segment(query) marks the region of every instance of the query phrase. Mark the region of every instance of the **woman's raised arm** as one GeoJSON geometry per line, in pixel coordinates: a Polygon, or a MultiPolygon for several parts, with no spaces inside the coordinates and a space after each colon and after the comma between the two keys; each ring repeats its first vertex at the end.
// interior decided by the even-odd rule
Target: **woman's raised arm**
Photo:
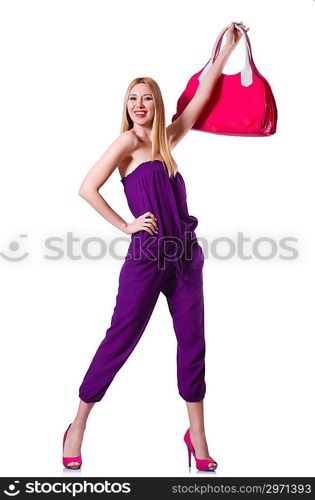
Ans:
{"type": "MultiPolygon", "coordinates": [[[[225,44],[209,70],[201,81],[194,96],[180,116],[171,124],[167,128],[167,133],[170,143],[174,147],[192,127],[197,120],[203,108],[210,98],[220,75],[230,55],[235,48],[242,35],[234,26],[233,22],[226,33],[227,36],[225,44]]],[[[241,23],[237,23],[248,32],[248,29],[241,23]]]]}

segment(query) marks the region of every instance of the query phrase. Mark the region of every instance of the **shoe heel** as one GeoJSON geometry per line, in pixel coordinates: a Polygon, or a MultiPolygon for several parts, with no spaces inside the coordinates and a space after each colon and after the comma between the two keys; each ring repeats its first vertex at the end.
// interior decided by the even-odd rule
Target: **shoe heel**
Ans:
{"type": "Polygon", "coordinates": [[[191,467],[191,451],[187,445],[188,457],[188,463],[190,469],[191,467]]]}

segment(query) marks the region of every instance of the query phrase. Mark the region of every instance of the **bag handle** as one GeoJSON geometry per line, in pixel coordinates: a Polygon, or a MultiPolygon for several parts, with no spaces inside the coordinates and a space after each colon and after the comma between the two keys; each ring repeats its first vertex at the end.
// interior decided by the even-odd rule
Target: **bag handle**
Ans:
{"type": "MultiPolygon", "coordinates": [[[[246,87],[252,84],[253,78],[251,63],[253,63],[252,53],[250,44],[248,36],[246,32],[239,25],[235,23],[235,27],[242,33],[244,42],[246,62],[244,67],[241,73],[241,84],[246,87]]],[[[203,79],[205,75],[209,70],[213,63],[216,59],[220,51],[222,40],[225,33],[231,25],[228,25],[221,31],[214,45],[211,58],[202,71],[198,78],[199,82],[203,79]]]]}

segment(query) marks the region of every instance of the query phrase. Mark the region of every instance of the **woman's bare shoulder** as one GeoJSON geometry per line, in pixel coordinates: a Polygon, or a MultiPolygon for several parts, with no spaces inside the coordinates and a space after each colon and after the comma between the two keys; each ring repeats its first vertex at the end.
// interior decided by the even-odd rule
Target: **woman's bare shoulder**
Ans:
{"type": "Polygon", "coordinates": [[[138,148],[138,139],[136,135],[130,130],[127,131],[120,132],[120,133],[112,143],[110,148],[117,156],[117,160],[119,157],[120,163],[124,160],[125,156],[128,155],[138,148]]]}
{"type": "Polygon", "coordinates": [[[133,152],[137,150],[139,146],[139,139],[135,133],[131,130],[121,132],[117,139],[117,141],[120,145],[124,152],[122,159],[121,157],[120,165],[123,167],[126,161],[128,162],[133,152]]]}
{"type": "Polygon", "coordinates": [[[121,132],[114,142],[123,146],[124,147],[128,147],[132,149],[137,147],[138,145],[139,140],[136,135],[135,133],[130,130],[126,131],[121,132]]]}

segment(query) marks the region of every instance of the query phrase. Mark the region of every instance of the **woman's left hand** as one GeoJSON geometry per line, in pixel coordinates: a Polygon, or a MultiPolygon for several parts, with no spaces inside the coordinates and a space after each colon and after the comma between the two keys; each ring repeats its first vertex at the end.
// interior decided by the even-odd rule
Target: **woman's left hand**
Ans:
{"type": "Polygon", "coordinates": [[[235,26],[235,24],[238,24],[243,30],[247,32],[250,28],[246,28],[246,26],[242,23],[244,22],[232,22],[230,27],[226,32],[227,37],[226,40],[226,46],[232,49],[234,49],[238,43],[242,36],[242,33],[235,26]]]}

